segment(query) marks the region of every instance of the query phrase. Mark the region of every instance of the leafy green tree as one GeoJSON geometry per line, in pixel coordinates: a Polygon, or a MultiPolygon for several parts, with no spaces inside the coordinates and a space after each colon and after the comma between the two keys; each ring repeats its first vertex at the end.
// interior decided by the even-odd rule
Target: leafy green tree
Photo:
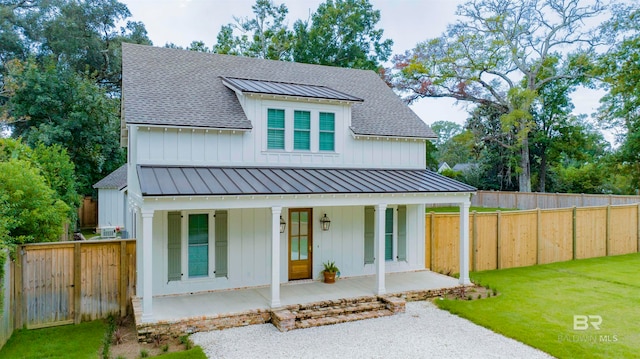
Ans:
{"type": "Polygon", "coordinates": [[[287,27],[285,21],[288,10],[284,4],[275,5],[272,0],[257,0],[252,7],[253,17],[234,17],[235,23],[223,25],[217,37],[217,42],[212,51],[218,53],[278,60],[291,60],[291,47],[292,33],[287,27]],[[241,35],[234,35],[234,30],[238,30],[241,35]]]}
{"type": "Polygon", "coordinates": [[[451,140],[455,136],[462,133],[462,126],[454,122],[448,121],[434,121],[430,126],[433,131],[438,137],[435,143],[437,147],[451,140]]]}
{"type": "Polygon", "coordinates": [[[459,20],[448,27],[447,32],[441,36],[421,43],[414,49],[394,58],[394,70],[390,76],[390,81],[398,90],[406,93],[409,102],[425,97],[447,97],[488,107],[499,113],[502,125],[499,130],[517,140],[511,145],[518,148],[517,174],[519,191],[531,192],[529,136],[533,123],[531,108],[541,89],[546,84],[563,79],[583,79],[591,61],[593,50],[599,40],[586,24],[593,18],[602,14],[604,7],[599,0],[585,6],[577,0],[510,1],[506,0],[471,0],[458,8],[459,20]],[[561,63],[556,67],[564,71],[555,73],[547,72],[551,59],[561,63]],[[568,49],[576,51],[569,54],[568,49]]]}
{"type": "MultiPolygon", "coordinates": [[[[41,143],[48,146],[57,144],[66,149],[75,167],[79,193],[92,194],[91,185],[124,163],[124,152],[119,146],[120,122],[118,116],[118,100],[108,97],[103,89],[97,86],[92,79],[81,76],[62,65],[57,66],[51,62],[42,67],[32,61],[24,62],[13,61],[4,85],[8,92],[8,100],[5,106],[5,119],[12,130],[12,137],[17,138],[21,137],[30,147],[35,148],[41,143]]],[[[58,186],[53,182],[52,187],[58,186]]]]}
{"type": "Polygon", "coordinates": [[[12,59],[26,60],[29,55],[47,59],[50,54],[58,61],[80,73],[89,73],[95,81],[112,93],[118,95],[121,87],[121,52],[120,45],[123,41],[142,44],[150,44],[144,24],[127,20],[131,15],[126,5],[116,0],[7,0],[0,3],[0,26],[1,30],[0,59],[4,65],[12,59]]]}
{"type": "Polygon", "coordinates": [[[611,36],[616,43],[600,60],[596,69],[596,73],[603,81],[604,87],[610,91],[602,98],[598,116],[602,124],[611,129],[615,130],[619,135],[617,139],[620,144],[616,160],[623,165],[619,169],[629,174],[632,179],[632,186],[636,191],[640,186],[640,12],[637,8],[621,6],[616,8],[613,17],[602,25],[602,32],[611,36]]]}
{"type": "Polygon", "coordinates": [[[63,226],[70,208],[61,200],[56,198],[56,193],[47,185],[46,181],[37,168],[33,167],[31,163],[25,160],[12,159],[0,162],[0,200],[4,201],[3,208],[3,217],[10,218],[8,222],[3,220],[5,244],[10,247],[16,244],[58,240],[63,230],[63,226]]]}
{"type": "Polygon", "coordinates": [[[380,10],[374,10],[372,4],[367,0],[328,0],[320,5],[309,21],[298,20],[294,25],[295,43],[293,50],[293,59],[297,62],[374,70],[378,70],[383,62],[387,61],[391,54],[392,40],[388,39],[383,40],[383,30],[375,28],[380,19],[380,10]]]}
{"type": "Polygon", "coordinates": [[[81,198],[77,191],[74,165],[71,161],[65,149],[57,144],[49,146],[39,143],[32,149],[20,141],[9,138],[0,138],[0,160],[5,162],[13,159],[27,161],[35,168],[37,168],[49,187],[54,190],[57,199],[62,200],[70,209],[68,216],[71,223],[75,223],[77,212],[81,198]]]}

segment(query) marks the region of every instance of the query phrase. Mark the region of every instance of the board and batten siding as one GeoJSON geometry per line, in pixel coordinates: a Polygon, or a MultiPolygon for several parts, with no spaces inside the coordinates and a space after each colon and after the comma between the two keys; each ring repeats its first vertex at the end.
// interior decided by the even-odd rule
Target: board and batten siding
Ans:
{"type": "Polygon", "coordinates": [[[132,125],[130,137],[135,138],[135,149],[131,149],[136,164],[232,166],[288,166],[380,168],[408,168],[423,169],[425,164],[425,140],[411,140],[391,138],[354,138],[350,129],[350,105],[323,104],[289,101],[281,101],[250,99],[245,98],[241,103],[254,128],[248,131],[236,131],[195,128],[162,128],[132,125]],[[268,108],[285,109],[285,150],[267,150],[266,117],[268,108]],[[293,114],[294,110],[311,111],[311,151],[292,151],[293,133],[293,114]],[[318,112],[329,112],[335,114],[335,151],[320,151],[318,145],[318,112]]]}
{"type": "MultiPolygon", "coordinates": [[[[227,275],[223,277],[212,273],[207,277],[169,281],[169,246],[167,230],[170,212],[159,211],[154,214],[153,227],[153,269],[154,273],[153,294],[158,295],[269,285],[271,269],[270,251],[271,245],[271,209],[232,209],[227,211],[227,275]]],[[[370,275],[375,274],[375,265],[364,263],[364,206],[345,206],[343,207],[312,207],[313,235],[313,257],[312,273],[314,279],[319,280],[323,263],[329,260],[334,261],[339,268],[343,277],[370,275]],[[327,231],[321,231],[320,219],[325,213],[331,220],[331,228],[327,231]]],[[[411,270],[419,270],[424,268],[424,234],[424,205],[407,205],[406,210],[406,261],[385,261],[386,272],[397,272],[411,270]]],[[[281,256],[280,281],[285,284],[288,280],[288,248],[287,235],[289,223],[287,223],[287,231],[280,236],[281,256]]],[[[217,268],[217,253],[212,253],[210,267],[217,268]]],[[[283,218],[287,218],[288,208],[283,208],[283,218]]],[[[215,224],[209,228],[215,233],[215,224]]],[[[218,242],[215,247],[220,248],[223,244],[218,242]]]]}
{"type": "Polygon", "coordinates": [[[126,208],[125,193],[117,189],[98,189],[98,228],[107,227],[125,227],[126,222],[125,215],[127,212],[126,208]]]}

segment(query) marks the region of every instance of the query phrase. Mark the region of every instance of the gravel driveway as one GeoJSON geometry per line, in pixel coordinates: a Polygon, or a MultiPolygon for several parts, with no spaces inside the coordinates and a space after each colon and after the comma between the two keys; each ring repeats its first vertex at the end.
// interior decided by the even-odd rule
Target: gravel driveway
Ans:
{"type": "Polygon", "coordinates": [[[547,354],[516,341],[502,336],[438,308],[430,302],[412,302],[406,304],[406,313],[393,316],[334,325],[297,330],[281,333],[272,324],[256,325],[219,331],[197,333],[191,336],[194,343],[201,346],[209,358],[394,358],[553,358],[547,354]]]}

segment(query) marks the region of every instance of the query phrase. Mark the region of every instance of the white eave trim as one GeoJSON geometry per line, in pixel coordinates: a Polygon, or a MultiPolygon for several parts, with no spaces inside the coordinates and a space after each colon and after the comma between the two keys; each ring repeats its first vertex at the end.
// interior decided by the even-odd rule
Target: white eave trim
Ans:
{"type": "Polygon", "coordinates": [[[127,127],[131,126],[135,126],[137,130],[141,130],[162,129],[166,131],[169,129],[176,129],[180,132],[203,132],[207,133],[212,132],[216,132],[220,133],[225,132],[235,134],[236,132],[243,133],[252,131],[252,129],[234,128],[227,128],[205,127],[186,126],[166,125],[134,124],[127,124],[127,127]]]}
{"type": "Polygon", "coordinates": [[[414,137],[396,136],[374,135],[370,135],[356,134],[351,127],[350,132],[352,137],[357,140],[359,139],[366,140],[385,140],[389,141],[393,140],[398,141],[410,141],[414,142],[419,141],[432,141],[437,139],[435,138],[414,137]]]}
{"type": "Polygon", "coordinates": [[[244,195],[175,196],[143,196],[142,200],[145,208],[156,210],[209,209],[265,208],[269,208],[274,206],[293,207],[307,205],[312,201],[314,207],[355,206],[373,205],[383,203],[390,205],[413,204],[439,204],[462,203],[468,202],[473,192],[414,192],[408,193],[348,194],[300,194],[244,195]]]}

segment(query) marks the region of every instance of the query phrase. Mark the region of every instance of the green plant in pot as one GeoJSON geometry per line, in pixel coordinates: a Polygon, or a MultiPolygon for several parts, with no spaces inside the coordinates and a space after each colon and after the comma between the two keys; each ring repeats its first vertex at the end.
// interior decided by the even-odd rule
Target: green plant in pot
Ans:
{"type": "Polygon", "coordinates": [[[323,268],[324,282],[327,283],[335,283],[336,276],[339,271],[338,267],[336,266],[334,261],[328,261],[324,263],[323,262],[324,270],[323,268]]]}

